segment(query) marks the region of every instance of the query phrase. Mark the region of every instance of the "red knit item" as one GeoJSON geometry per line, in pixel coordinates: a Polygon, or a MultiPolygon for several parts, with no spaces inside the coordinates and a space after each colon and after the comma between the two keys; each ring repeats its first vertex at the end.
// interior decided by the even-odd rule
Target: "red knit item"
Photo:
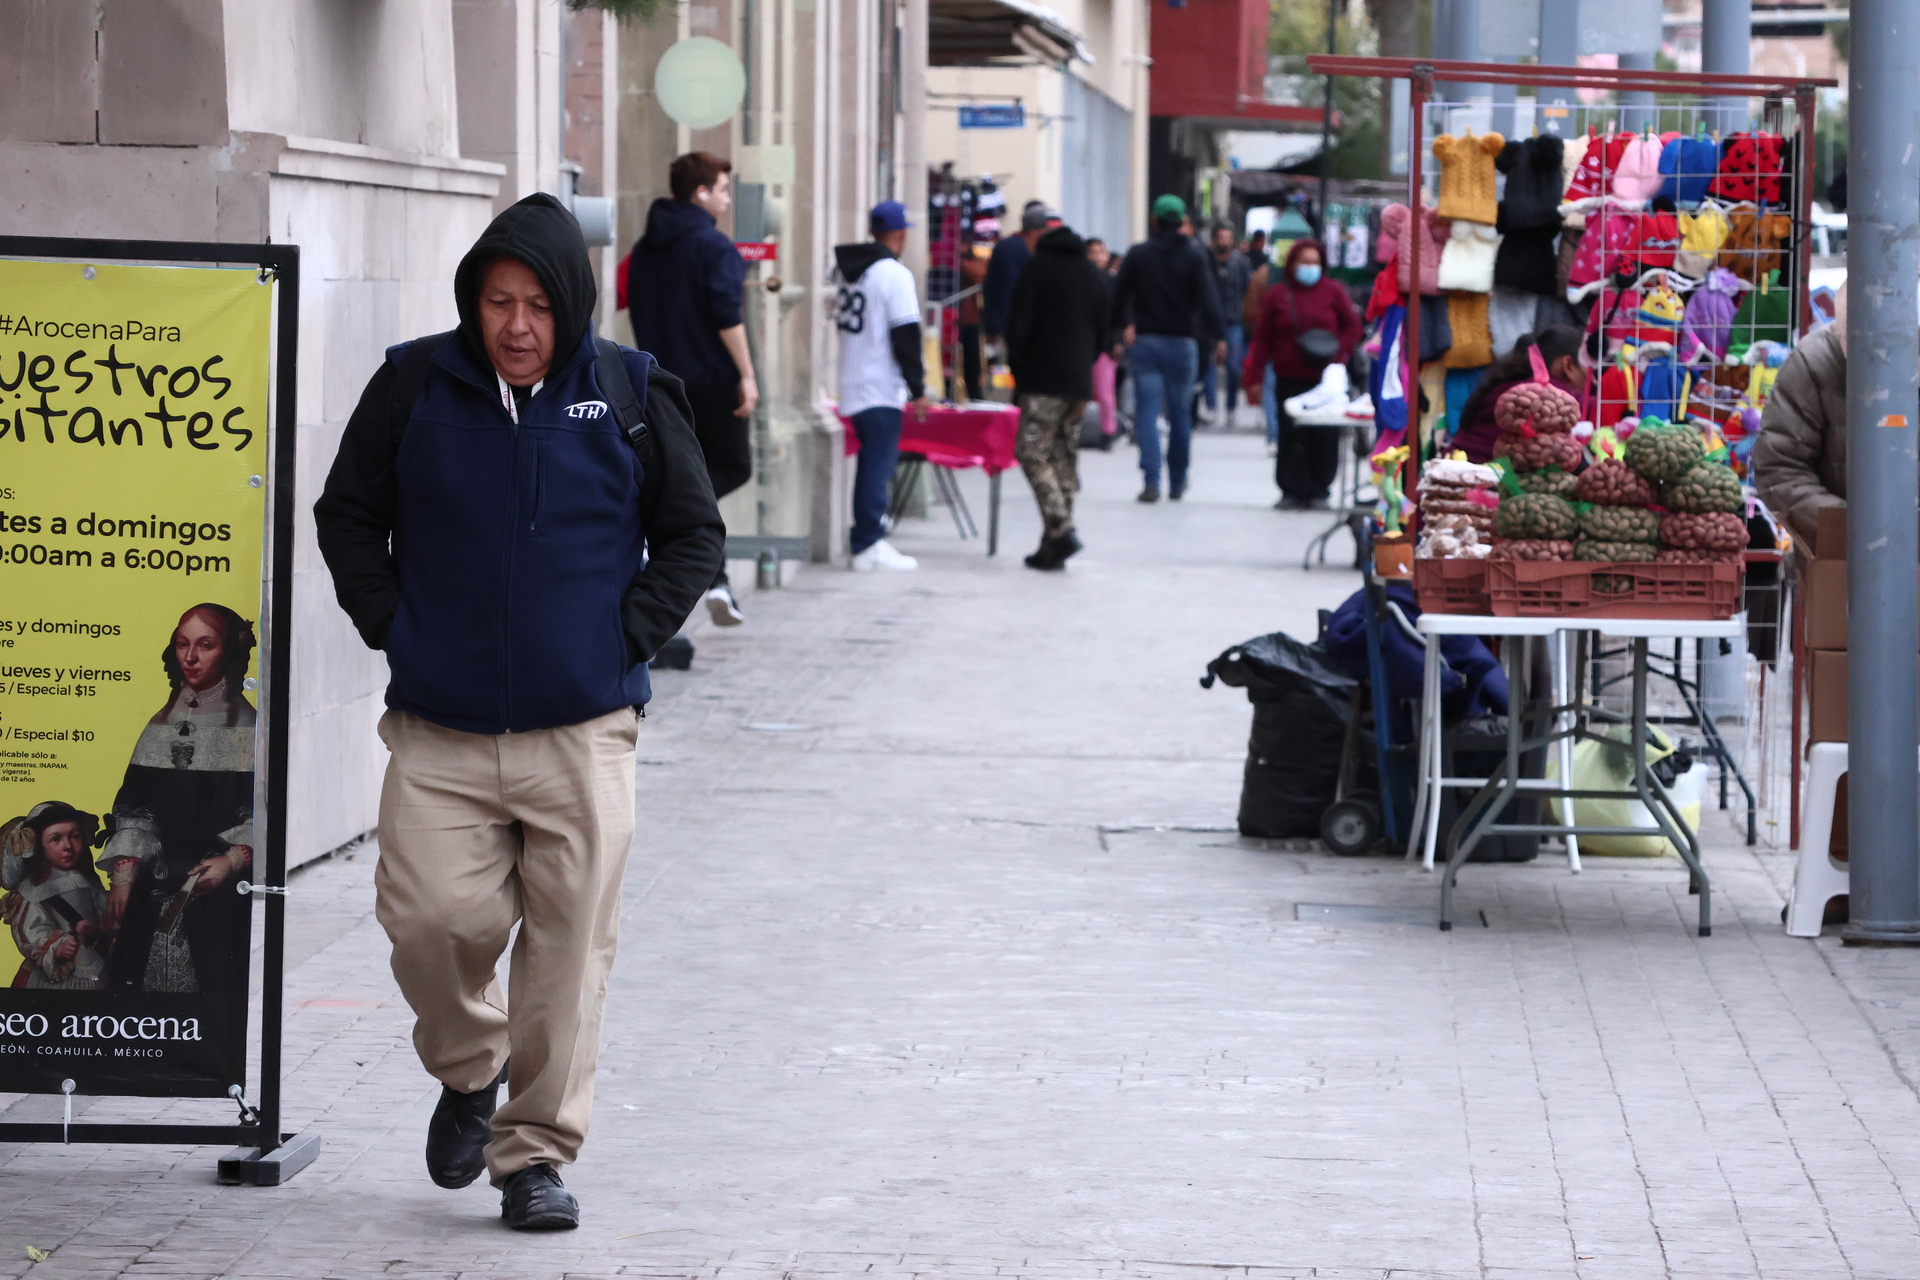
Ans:
{"type": "Polygon", "coordinates": [[[1734,201],[1760,201],[1779,204],[1782,190],[1784,139],[1775,133],[1742,133],[1732,134],[1724,144],[1718,170],[1708,189],[1710,195],[1734,201]]]}
{"type": "Polygon", "coordinates": [[[1613,175],[1617,172],[1621,158],[1634,135],[1630,133],[1616,133],[1606,137],[1593,140],[1584,154],[1564,194],[1565,201],[1570,202],[1604,196],[1611,192],[1613,175]]]}

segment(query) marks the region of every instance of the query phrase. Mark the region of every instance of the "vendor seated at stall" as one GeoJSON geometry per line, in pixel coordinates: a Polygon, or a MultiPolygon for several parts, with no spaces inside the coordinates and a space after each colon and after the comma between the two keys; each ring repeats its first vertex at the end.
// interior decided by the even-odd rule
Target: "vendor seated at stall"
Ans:
{"type": "Polygon", "coordinates": [[[1846,289],[1844,284],[1836,299],[1835,320],[1805,335],[1786,358],[1764,406],[1760,431],[1753,450],[1753,481],[1760,498],[1802,538],[1813,541],[1821,508],[1846,505],[1847,474],[1846,469],[1846,289]]]}
{"type": "Polygon", "coordinates": [[[1553,383],[1585,404],[1584,388],[1587,378],[1579,357],[1583,333],[1572,326],[1557,325],[1520,339],[1511,350],[1489,365],[1463,407],[1457,427],[1453,430],[1451,448],[1464,451],[1469,462],[1484,464],[1490,462],[1500,430],[1496,424],[1495,405],[1503,391],[1517,384],[1531,382],[1534,377],[1529,348],[1537,346],[1553,383]]]}

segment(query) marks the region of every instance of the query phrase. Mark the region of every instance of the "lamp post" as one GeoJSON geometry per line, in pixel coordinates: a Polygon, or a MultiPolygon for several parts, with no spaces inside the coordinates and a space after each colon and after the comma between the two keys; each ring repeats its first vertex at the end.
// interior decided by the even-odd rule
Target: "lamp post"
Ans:
{"type": "Polygon", "coordinates": [[[1853,43],[1849,105],[1849,266],[1855,281],[1846,316],[1849,659],[1849,922],[1842,937],[1852,945],[1920,945],[1920,795],[1915,770],[1920,754],[1920,672],[1915,668],[1920,639],[1915,565],[1920,556],[1920,344],[1916,331],[1917,279],[1920,275],[1920,159],[1913,140],[1920,135],[1920,16],[1911,0],[1853,0],[1852,29],[1873,36],[1853,43]]]}

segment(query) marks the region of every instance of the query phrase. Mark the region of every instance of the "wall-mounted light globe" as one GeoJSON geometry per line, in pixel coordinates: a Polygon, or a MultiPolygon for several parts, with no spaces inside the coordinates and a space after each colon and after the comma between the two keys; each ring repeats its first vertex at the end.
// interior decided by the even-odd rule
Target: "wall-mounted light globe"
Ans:
{"type": "Polygon", "coordinates": [[[654,80],[655,93],[662,109],[676,122],[692,129],[710,128],[728,121],[743,102],[746,79],[743,65],[730,47],[710,37],[691,37],[672,44],[657,64],[654,80]]]}

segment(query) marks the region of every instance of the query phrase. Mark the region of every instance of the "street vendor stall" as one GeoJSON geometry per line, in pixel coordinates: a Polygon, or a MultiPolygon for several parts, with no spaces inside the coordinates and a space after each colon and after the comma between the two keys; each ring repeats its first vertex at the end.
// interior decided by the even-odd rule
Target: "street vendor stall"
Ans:
{"type": "Polygon", "coordinates": [[[1368,308],[1380,364],[1394,375],[1372,396],[1383,427],[1375,453],[1382,495],[1403,495],[1379,520],[1412,530],[1411,574],[1428,643],[1428,686],[1438,687],[1439,635],[1499,637],[1513,692],[1505,761],[1489,780],[1443,776],[1439,698],[1423,698],[1412,858],[1446,850],[1441,927],[1449,927],[1454,873],[1485,837],[1513,834],[1562,834],[1577,872],[1580,835],[1663,837],[1686,863],[1704,937],[1710,929],[1708,888],[1693,828],[1651,769],[1649,680],[1671,681],[1713,760],[1747,792],[1749,841],[1755,824],[1751,792],[1679,662],[1682,647],[1739,638],[1748,558],[1778,558],[1778,533],[1746,481],[1752,445],[1775,371],[1818,316],[1808,301],[1812,202],[1811,129],[1817,80],[1314,56],[1314,72],[1409,79],[1413,126],[1407,201],[1383,215],[1382,268],[1368,308]],[[1687,94],[1697,105],[1528,105],[1528,137],[1495,132],[1488,104],[1434,101],[1435,81],[1687,94]],[[1626,714],[1600,705],[1593,668],[1601,636],[1622,637],[1632,696],[1626,714]],[[1624,790],[1583,788],[1571,760],[1573,746],[1626,757],[1624,790]],[[1583,800],[1642,805],[1653,825],[1578,822],[1583,800]],[[1557,800],[1556,820],[1514,821],[1508,810],[1523,793],[1557,800]],[[1522,755],[1555,754],[1558,778],[1523,777],[1522,755]],[[1472,789],[1450,831],[1441,829],[1440,794],[1472,789]],[[1649,638],[1673,639],[1671,667],[1649,657],[1649,638]]]}

